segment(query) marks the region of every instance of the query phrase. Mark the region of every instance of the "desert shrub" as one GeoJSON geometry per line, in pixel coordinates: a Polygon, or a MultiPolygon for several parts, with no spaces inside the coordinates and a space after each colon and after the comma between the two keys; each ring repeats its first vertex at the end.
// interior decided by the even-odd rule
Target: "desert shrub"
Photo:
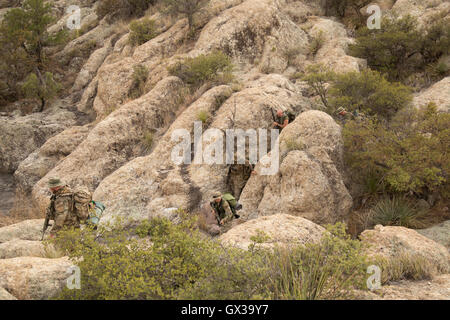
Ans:
{"type": "Polygon", "coordinates": [[[133,99],[135,99],[139,97],[143,94],[144,94],[145,86],[148,76],[148,70],[145,66],[138,64],[133,67],[133,73],[132,75],[133,81],[129,91],[128,96],[133,99]]]}
{"type": "Polygon", "coordinates": [[[194,25],[194,15],[206,6],[210,0],[162,0],[162,3],[166,6],[166,10],[169,14],[176,15],[180,15],[178,14],[184,15],[188,19],[189,29],[193,31],[194,25]]]}
{"type": "Polygon", "coordinates": [[[389,119],[399,110],[407,106],[412,100],[410,89],[400,83],[394,83],[390,82],[379,73],[369,69],[360,72],[352,72],[336,75],[329,91],[329,97],[330,104],[335,111],[338,107],[342,107],[349,111],[359,110],[368,115],[376,115],[380,117],[389,119]]]}
{"type": "Polygon", "coordinates": [[[317,65],[312,65],[307,68],[306,72],[303,76],[297,75],[313,89],[314,93],[320,97],[321,101],[329,114],[334,112],[328,101],[328,88],[327,84],[333,81],[336,74],[328,70],[325,66],[320,64],[315,64],[317,65]]]}
{"type": "Polygon", "coordinates": [[[144,146],[144,151],[146,152],[150,151],[153,145],[154,140],[154,136],[152,132],[148,131],[146,131],[143,136],[142,140],[143,148],[144,146]]]}
{"type": "Polygon", "coordinates": [[[155,4],[157,0],[101,0],[96,10],[97,16],[101,19],[107,15],[111,15],[113,17],[122,18],[126,18],[134,16],[138,17],[142,16],[149,7],[151,5],[155,4]]]}
{"type": "Polygon", "coordinates": [[[44,109],[46,102],[55,96],[60,88],[60,86],[53,78],[53,74],[47,71],[39,80],[35,73],[30,73],[22,85],[22,91],[24,95],[29,98],[35,99],[39,99],[41,102],[40,112],[44,109]]]}
{"type": "Polygon", "coordinates": [[[129,25],[130,31],[129,40],[132,45],[140,45],[152,39],[158,35],[155,21],[150,19],[143,19],[138,21],[134,21],[129,25]]]}
{"type": "Polygon", "coordinates": [[[203,110],[199,111],[197,115],[197,119],[200,121],[202,121],[202,123],[206,123],[208,120],[210,116],[210,114],[206,111],[203,110]]]}
{"type": "Polygon", "coordinates": [[[370,210],[371,224],[374,225],[380,224],[386,226],[401,226],[409,228],[419,228],[423,227],[423,222],[420,220],[427,215],[427,211],[416,207],[411,201],[397,196],[390,198],[389,196],[382,199],[370,210]]]}
{"type": "Polygon", "coordinates": [[[304,146],[302,142],[293,138],[291,138],[283,140],[287,150],[289,151],[298,150],[303,150],[304,148],[304,146]]]}
{"type": "Polygon", "coordinates": [[[327,113],[334,115],[336,111],[340,106],[350,112],[357,110],[361,111],[367,115],[376,115],[380,117],[389,119],[399,110],[407,106],[412,99],[410,89],[400,83],[394,83],[390,82],[378,72],[367,69],[360,72],[350,72],[341,74],[337,74],[328,70],[325,66],[319,64],[309,66],[305,74],[301,77],[313,90],[315,94],[319,96],[327,113]]]}
{"type": "Polygon", "coordinates": [[[231,60],[228,56],[221,52],[217,51],[210,54],[200,56],[193,58],[188,58],[183,61],[178,63],[173,66],[169,67],[169,73],[180,78],[193,89],[198,88],[207,82],[218,83],[227,83],[232,81],[232,65],[231,60]]]}
{"type": "Polygon", "coordinates": [[[436,61],[445,54],[448,54],[450,37],[448,23],[441,19],[438,20],[427,29],[423,31],[418,29],[418,24],[416,20],[409,16],[398,19],[394,18],[383,18],[381,29],[377,30],[370,30],[366,27],[361,28],[358,32],[355,45],[349,45],[349,50],[352,55],[366,59],[370,67],[383,73],[387,73],[389,80],[401,80],[405,79],[413,73],[417,71],[422,70],[428,65],[436,61]]]}
{"type": "Polygon", "coordinates": [[[443,199],[448,199],[450,163],[448,151],[450,147],[450,115],[446,113],[437,113],[435,104],[431,104],[418,110],[408,108],[399,112],[390,123],[369,119],[362,121],[350,121],[345,124],[343,131],[346,165],[355,172],[352,178],[356,181],[367,172],[375,175],[375,179],[381,182],[386,192],[393,194],[397,193],[412,194],[418,197],[424,197],[435,192],[439,193],[443,199]]]}
{"type": "Polygon", "coordinates": [[[345,224],[339,223],[334,226],[328,226],[329,233],[325,233],[320,243],[314,244],[310,243],[303,246],[299,246],[289,250],[278,248],[274,251],[274,258],[270,260],[272,271],[269,278],[271,291],[274,299],[305,299],[309,300],[322,299],[335,299],[348,297],[352,289],[363,288],[365,277],[365,270],[367,263],[363,245],[360,241],[351,239],[345,230],[345,224]]]}
{"type": "MultiPolygon", "coordinates": [[[[195,219],[180,211],[180,222],[176,224],[164,218],[156,218],[126,227],[117,224],[100,228],[96,231],[89,228],[79,229],[65,229],[50,241],[59,251],[67,254],[81,269],[81,290],[64,289],[60,295],[59,299],[284,299],[288,298],[303,299],[317,299],[343,297],[347,291],[360,286],[360,277],[364,275],[365,257],[362,253],[361,243],[348,237],[345,233],[343,225],[334,226],[319,244],[289,249],[266,249],[256,246],[247,251],[232,247],[223,247],[218,241],[203,237],[195,227],[195,219]]],[[[255,244],[267,241],[267,237],[254,237],[255,244]]]]}
{"type": "Polygon", "coordinates": [[[309,50],[312,55],[314,56],[322,47],[325,42],[325,37],[323,33],[323,31],[320,31],[312,40],[309,46],[309,50]]]}
{"type": "Polygon", "coordinates": [[[1,22],[0,29],[0,79],[3,83],[4,88],[2,89],[0,100],[12,101],[20,98],[21,88],[21,84],[30,73],[45,73],[51,60],[45,53],[49,47],[62,44],[67,40],[68,33],[65,29],[51,34],[47,31],[49,26],[56,20],[52,13],[52,5],[41,0],[27,0],[22,3],[22,8],[13,8],[7,12],[1,22]]]}
{"type": "Polygon", "coordinates": [[[440,272],[447,272],[439,266],[437,266],[421,255],[404,252],[400,252],[394,257],[388,257],[377,256],[373,258],[371,264],[380,267],[381,271],[381,284],[387,284],[391,282],[402,280],[430,280],[432,277],[440,272]]]}

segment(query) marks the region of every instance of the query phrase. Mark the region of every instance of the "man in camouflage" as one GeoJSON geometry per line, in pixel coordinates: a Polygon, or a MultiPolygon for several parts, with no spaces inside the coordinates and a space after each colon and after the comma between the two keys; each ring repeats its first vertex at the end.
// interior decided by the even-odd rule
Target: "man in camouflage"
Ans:
{"type": "Polygon", "coordinates": [[[52,193],[50,200],[50,204],[47,210],[47,214],[50,220],[54,220],[53,226],[50,232],[50,235],[53,236],[65,226],[80,227],[80,220],[74,212],[73,192],[68,186],[64,185],[62,181],[58,178],[51,178],[48,183],[49,188],[52,193]]]}
{"type": "Polygon", "coordinates": [[[274,128],[276,129],[280,129],[280,131],[286,127],[289,123],[289,117],[285,113],[283,110],[279,109],[276,114],[275,120],[273,124],[274,128]]]}
{"type": "Polygon", "coordinates": [[[222,194],[219,192],[214,192],[213,195],[213,200],[210,204],[217,216],[218,223],[221,225],[225,224],[233,219],[235,213],[232,209],[229,204],[226,200],[222,198],[222,194]]]}

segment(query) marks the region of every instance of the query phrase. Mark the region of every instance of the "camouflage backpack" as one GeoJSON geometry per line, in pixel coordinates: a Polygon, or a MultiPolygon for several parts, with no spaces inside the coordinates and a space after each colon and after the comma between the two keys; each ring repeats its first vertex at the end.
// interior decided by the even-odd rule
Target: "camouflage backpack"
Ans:
{"type": "Polygon", "coordinates": [[[78,218],[81,222],[84,222],[89,216],[89,205],[92,200],[92,196],[88,189],[86,188],[79,188],[75,190],[74,191],[72,197],[72,211],[78,218]]]}
{"type": "Polygon", "coordinates": [[[236,214],[236,211],[240,210],[242,207],[242,205],[238,203],[233,195],[229,193],[224,193],[222,196],[222,198],[228,202],[232,210],[236,217],[240,217],[236,214]]]}

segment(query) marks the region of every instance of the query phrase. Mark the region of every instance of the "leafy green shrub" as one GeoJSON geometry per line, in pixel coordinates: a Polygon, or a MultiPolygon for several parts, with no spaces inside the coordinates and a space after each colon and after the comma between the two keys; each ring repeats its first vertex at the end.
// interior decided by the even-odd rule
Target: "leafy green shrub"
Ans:
{"type": "Polygon", "coordinates": [[[410,193],[420,197],[424,197],[437,191],[445,199],[449,197],[450,183],[448,176],[450,169],[450,161],[448,151],[450,147],[450,114],[437,112],[435,104],[431,104],[418,110],[408,108],[398,113],[389,123],[368,119],[364,121],[350,121],[345,124],[343,131],[346,164],[354,171],[354,179],[367,171],[376,175],[378,181],[382,180],[386,192],[393,193],[410,193]]]}
{"type": "Polygon", "coordinates": [[[199,111],[197,115],[197,119],[201,121],[203,122],[201,123],[206,123],[210,116],[210,114],[206,111],[202,111],[204,110],[200,111],[199,111]]]}
{"type": "Polygon", "coordinates": [[[421,220],[427,213],[427,211],[416,208],[411,202],[395,195],[393,198],[386,197],[378,202],[371,210],[370,217],[371,215],[372,225],[380,224],[386,226],[401,226],[409,228],[419,228],[424,226],[421,220]]]}
{"type": "Polygon", "coordinates": [[[141,17],[149,7],[151,5],[155,4],[157,0],[101,0],[96,10],[97,16],[101,19],[109,14],[114,17],[121,18],[126,18],[134,16],[141,17]]]}
{"type": "Polygon", "coordinates": [[[325,66],[319,64],[309,66],[305,74],[302,78],[313,90],[315,94],[319,96],[328,113],[333,115],[340,106],[350,112],[359,110],[368,115],[376,115],[380,117],[389,119],[399,110],[407,106],[412,99],[410,88],[399,83],[394,83],[390,82],[378,72],[367,69],[360,72],[350,72],[341,74],[337,74],[328,70],[325,66]]]}
{"type": "Polygon", "coordinates": [[[133,81],[129,91],[128,96],[133,99],[135,99],[139,97],[143,94],[144,94],[145,86],[148,76],[148,70],[145,66],[138,64],[133,67],[133,73],[132,75],[133,81]]]}
{"type": "MultiPolygon", "coordinates": [[[[0,81],[6,85],[2,93],[2,98],[9,101],[20,99],[21,83],[31,72],[44,74],[51,59],[45,54],[49,47],[62,44],[67,40],[68,33],[65,29],[51,34],[47,31],[49,26],[56,20],[52,13],[52,5],[41,0],[27,0],[22,3],[22,8],[13,8],[7,12],[1,22],[0,29],[0,81]]],[[[30,77],[27,82],[34,81],[30,77]]],[[[27,86],[31,86],[30,82],[27,86]]]]}
{"type": "Polygon", "coordinates": [[[376,115],[380,117],[389,119],[399,110],[407,106],[412,100],[410,89],[400,83],[393,83],[388,81],[378,72],[367,69],[361,72],[353,72],[336,75],[329,91],[330,99],[330,105],[335,109],[342,107],[349,111],[359,110],[368,115],[376,115]]]}
{"type": "Polygon", "coordinates": [[[273,259],[269,260],[271,265],[272,271],[269,278],[271,291],[274,299],[305,299],[309,300],[322,299],[335,299],[348,297],[352,289],[363,288],[365,277],[365,270],[367,263],[363,245],[360,241],[351,239],[345,230],[345,224],[339,223],[334,226],[328,226],[329,233],[325,234],[320,242],[316,244],[309,243],[304,246],[299,246],[289,250],[278,248],[274,251],[273,259]]]}
{"type": "Polygon", "coordinates": [[[223,83],[231,82],[232,78],[232,65],[231,60],[228,56],[221,52],[218,51],[213,53],[192,58],[188,58],[181,62],[169,67],[169,73],[180,78],[181,79],[192,88],[198,88],[206,82],[223,83]]]}
{"type": "Polygon", "coordinates": [[[142,44],[152,39],[158,35],[155,21],[147,18],[138,21],[134,21],[129,25],[130,30],[129,41],[133,46],[142,44]]]}
{"type": "Polygon", "coordinates": [[[184,15],[188,19],[189,29],[193,31],[194,25],[194,15],[207,5],[206,4],[211,0],[163,0],[162,2],[165,4],[167,12],[173,15],[177,15],[180,14],[184,15]]]}
{"type": "MultiPolygon", "coordinates": [[[[134,228],[121,226],[120,222],[112,226],[101,227],[96,231],[89,228],[79,229],[63,229],[51,242],[60,251],[67,254],[81,269],[81,290],[64,289],[60,295],[59,299],[284,299],[288,298],[301,299],[318,299],[343,297],[351,289],[359,287],[364,275],[365,257],[362,252],[362,246],[359,241],[350,239],[345,233],[345,226],[341,224],[330,228],[330,233],[325,236],[319,244],[289,249],[266,249],[259,247],[246,251],[236,248],[224,247],[216,240],[205,238],[195,227],[195,219],[180,211],[180,222],[175,224],[164,218],[156,218],[137,224],[134,228]]],[[[264,242],[268,238],[260,235],[255,238],[255,242],[264,242]]]]}
{"type": "Polygon", "coordinates": [[[389,80],[403,80],[416,71],[424,69],[425,66],[438,60],[439,58],[448,53],[450,38],[448,23],[441,19],[424,31],[419,31],[416,19],[408,16],[399,19],[389,18],[383,18],[381,29],[377,30],[371,30],[366,27],[361,28],[358,32],[355,45],[349,45],[349,50],[352,55],[366,59],[370,67],[388,75],[389,80]]]}
{"type": "Polygon", "coordinates": [[[40,81],[35,73],[30,73],[22,85],[22,90],[24,95],[29,98],[35,99],[39,99],[41,102],[40,112],[44,109],[46,102],[55,96],[60,88],[60,86],[53,78],[53,74],[49,72],[46,72],[40,81]]]}

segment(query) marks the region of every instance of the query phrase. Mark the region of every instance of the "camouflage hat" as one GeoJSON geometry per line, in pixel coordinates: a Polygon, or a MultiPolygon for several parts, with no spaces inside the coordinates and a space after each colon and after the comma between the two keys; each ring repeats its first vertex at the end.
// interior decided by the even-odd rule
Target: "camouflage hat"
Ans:
{"type": "Polygon", "coordinates": [[[64,185],[62,181],[58,178],[50,178],[48,182],[49,189],[50,188],[54,188],[59,186],[63,186],[64,185]]]}
{"type": "Polygon", "coordinates": [[[216,191],[216,192],[213,193],[212,197],[215,198],[220,198],[222,196],[221,192],[216,191]]]}

